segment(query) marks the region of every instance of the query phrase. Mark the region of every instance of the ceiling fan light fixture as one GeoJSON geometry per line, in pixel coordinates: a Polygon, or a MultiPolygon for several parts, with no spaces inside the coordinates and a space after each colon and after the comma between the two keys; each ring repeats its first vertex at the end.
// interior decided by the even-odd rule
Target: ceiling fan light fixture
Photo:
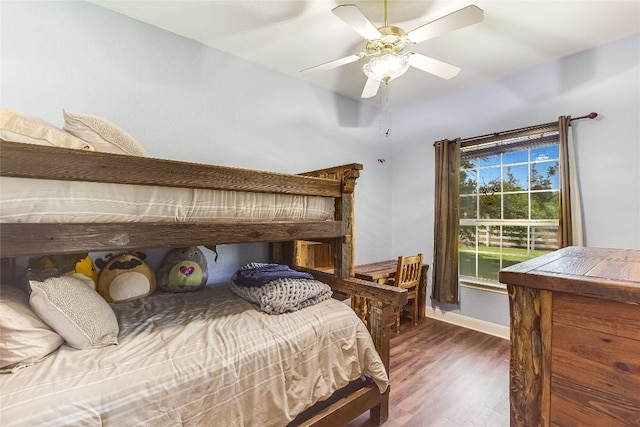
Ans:
{"type": "Polygon", "coordinates": [[[367,77],[386,83],[404,74],[409,69],[409,54],[404,54],[388,53],[383,55],[373,57],[368,63],[363,66],[363,71],[367,77]]]}

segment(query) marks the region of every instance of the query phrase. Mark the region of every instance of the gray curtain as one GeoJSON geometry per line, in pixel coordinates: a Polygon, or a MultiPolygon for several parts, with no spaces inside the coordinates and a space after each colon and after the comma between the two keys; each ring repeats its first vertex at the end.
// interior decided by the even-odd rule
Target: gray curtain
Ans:
{"type": "Polygon", "coordinates": [[[435,198],[434,221],[434,239],[432,281],[432,299],[442,303],[459,304],[458,273],[459,209],[460,142],[459,138],[453,141],[445,140],[435,142],[435,198]]]}
{"type": "Polygon", "coordinates": [[[560,116],[558,121],[559,139],[559,158],[560,166],[559,171],[560,185],[559,222],[558,235],[559,247],[574,246],[583,246],[581,203],[576,171],[574,151],[571,130],[571,116],[560,116]]]}

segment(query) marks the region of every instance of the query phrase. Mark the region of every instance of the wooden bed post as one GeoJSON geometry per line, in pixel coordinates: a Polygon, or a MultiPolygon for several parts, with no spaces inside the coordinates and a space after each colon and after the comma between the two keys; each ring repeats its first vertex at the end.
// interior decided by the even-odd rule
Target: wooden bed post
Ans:
{"type": "Polygon", "coordinates": [[[353,193],[343,193],[342,197],[336,200],[336,219],[342,221],[342,226],[344,237],[338,240],[334,243],[334,274],[340,278],[346,278],[351,277],[351,273],[353,242],[353,232],[351,212],[352,212],[352,203],[353,193]]]}
{"type": "MultiPolygon", "coordinates": [[[[384,364],[388,375],[390,372],[390,339],[392,331],[392,326],[395,325],[396,315],[399,308],[373,299],[370,304],[370,310],[367,327],[369,328],[376,348],[384,364]]],[[[376,423],[381,424],[387,420],[389,416],[389,401],[390,385],[381,397],[381,402],[370,410],[370,416],[376,423]]]]}
{"type": "Polygon", "coordinates": [[[341,266],[343,271],[339,277],[354,277],[355,237],[354,197],[356,181],[359,176],[359,171],[363,166],[354,164],[342,170],[341,178],[343,195],[337,202],[336,210],[341,216],[345,238],[342,244],[343,248],[343,253],[340,263],[336,258],[336,264],[341,266]]]}
{"type": "MultiPolygon", "coordinates": [[[[354,193],[356,181],[359,176],[359,171],[363,169],[362,164],[354,163],[302,173],[300,175],[304,176],[336,180],[340,182],[342,195],[336,199],[335,210],[335,220],[343,222],[343,239],[330,242],[331,250],[325,246],[321,249],[321,244],[298,241],[291,244],[291,257],[287,258],[293,260],[287,262],[298,266],[327,271],[333,270],[337,277],[345,278],[354,276],[354,254],[355,250],[354,239],[354,231],[355,227],[353,207],[354,203],[354,193]],[[333,258],[331,264],[318,266],[314,263],[296,263],[295,261],[312,254],[305,253],[307,246],[311,250],[325,254],[332,253],[333,258]],[[296,253],[301,250],[303,253],[296,253]]],[[[285,254],[287,250],[279,242],[275,247],[275,254],[285,254]]]]}

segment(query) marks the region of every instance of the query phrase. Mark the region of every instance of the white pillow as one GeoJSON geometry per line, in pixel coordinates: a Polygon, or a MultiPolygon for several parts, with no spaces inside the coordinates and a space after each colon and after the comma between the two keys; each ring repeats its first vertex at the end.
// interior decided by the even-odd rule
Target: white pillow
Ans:
{"type": "Polygon", "coordinates": [[[130,155],[137,156],[148,157],[147,153],[139,143],[122,129],[110,122],[97,116],[77,113],[73,113],[63,110],[63,114],[65,123],[63,128],[71,134],[83,140],[88,142],[95,147],[96,151],[130,155]]]}
{"type": "Polygon", "coordinates": [[[29,296],[24,290],[11,286],[2,285],[0,289],[0,371],[5,372],[10,372],[22,367],[34,364],[58,348],[63,342],[63,338],[46,325],[32,310],[29,305],[29,296]]]}
{"type": "Polygon", "coordinates": [[[36,314],[65,340],[68,345],[77,349],[98,348],[117,343],[119,328],[115,314],[109,305],[97,292],[75,277],[67,275],[50,278],[41,282],[33,280],[29,282],[31,287],[30,304],[36,314]]]}
{"type": "Polygon", "coordinates": [[[91,144],[54,126],[47,122],[15,110],[0,108],[0,137],[8,141],[60,147],[95,151],[91,144]]]}

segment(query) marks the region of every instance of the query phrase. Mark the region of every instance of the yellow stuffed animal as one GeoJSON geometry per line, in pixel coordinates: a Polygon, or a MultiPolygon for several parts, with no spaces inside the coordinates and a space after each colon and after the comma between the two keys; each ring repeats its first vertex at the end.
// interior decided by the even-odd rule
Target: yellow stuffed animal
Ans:
{"type": "Polygon", "coordinates": [[[96,289],[98,279],[98,275],[93,262],[87,253],[79,254],[51,255],[42,256],[30,264],[27,273],[27,279],[42,281],[47,278],[60,276],[65,274],[74,276],[80,279],[93,289],[96,289]]]}
{"type": "Polygon", "coordinates": [[[95,289],[98,281],[98,275],[93,262],[91,258],[87,254],[87,256],[81,259],[76,263],[74,268],[65,274],[76,276],[80,278],[86,278],[90,279],[92,284],[92,288],[95,289]]]}

